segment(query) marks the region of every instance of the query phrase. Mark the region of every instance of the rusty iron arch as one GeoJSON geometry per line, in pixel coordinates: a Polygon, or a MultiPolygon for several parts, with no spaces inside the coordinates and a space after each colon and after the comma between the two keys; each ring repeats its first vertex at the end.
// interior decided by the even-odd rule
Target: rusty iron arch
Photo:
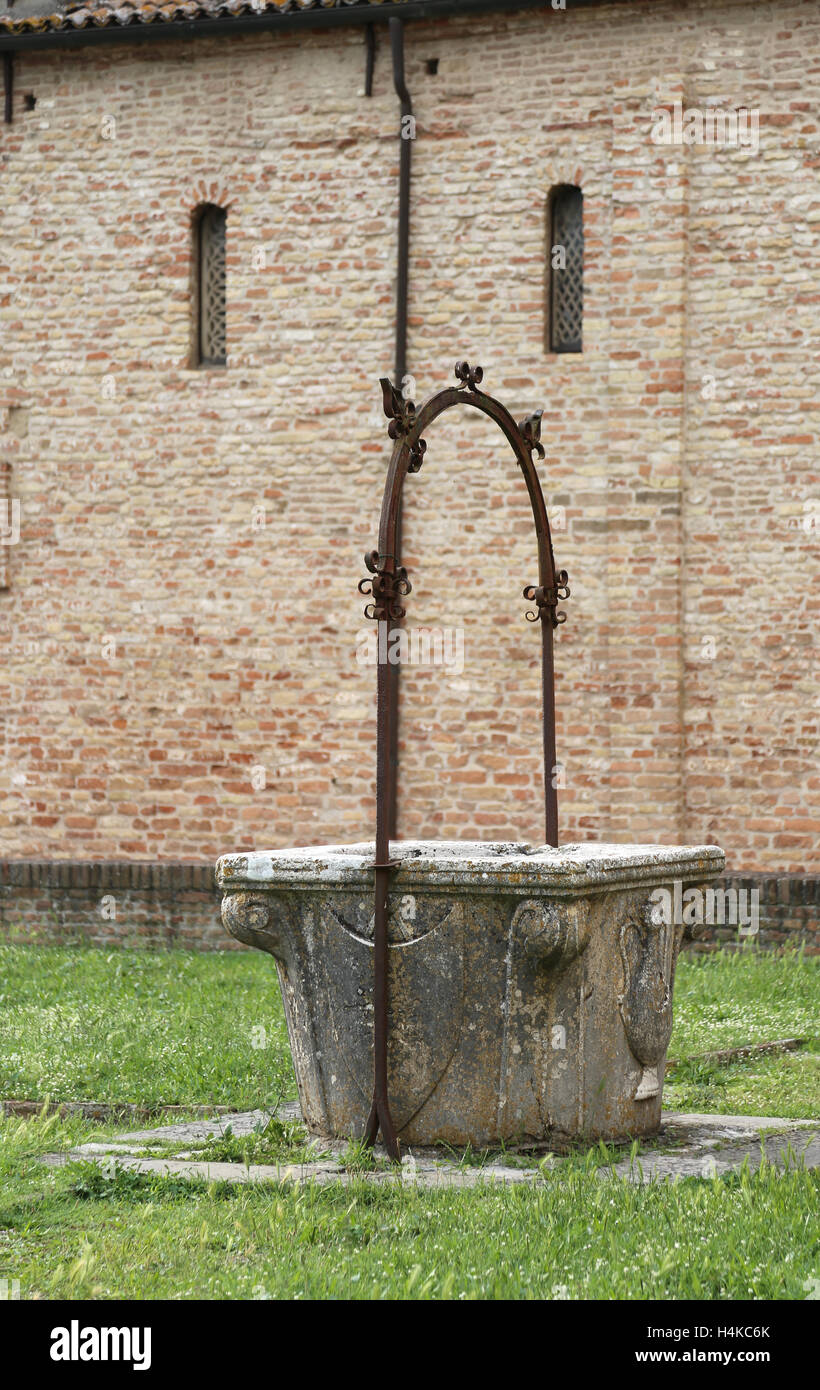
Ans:
{"type": "MultiPolygon", "coordinates": [[[[427,446],[422,432],[448,409],[465,404],[483,413],[497,424],[509,442],[525,478],[535,523],[539,568],[538,583],[525,586],[522,595],[536,606],[525,616],[540,623],[542,642],[542,694],[545,818],[545,843],[558,846],[557,814],[553,632],[565,619],[557,604],[569,596],[566,570],[556,571],[548,515],[533,455],[544,458],[540,437],[541,410],[517,423],[500,401],[479,390],[484,371],[462,359],[454,367],[459,386],[447,387],[433,395],[417,410],[386,377],[381,380],[385,415],[389,419],[388,434],[394,441],[382,502],[378,549],[364,554],[368,575],[359,583],[359,591],[371,597],[364,614],[379,624],[389,642],[391,628],[406,615],[402,601],[413,588],[397,553],[397,534],[404,484],[409,473],[421,471],[427,446]]],[[[363,1141],[373,1145],[380,1128],[389,1156],[398,1161],[399,1146],[389,1107],[387,1067],[388,1003],[387,953],[387,905],[390,875],[400,862],[389,858],[389,814],[392,772],[389,755],[396,693],[383,655],[388,645],[380,640],[377,667],[377,797],[374,908],[374,1095],[363,1141]]]]}

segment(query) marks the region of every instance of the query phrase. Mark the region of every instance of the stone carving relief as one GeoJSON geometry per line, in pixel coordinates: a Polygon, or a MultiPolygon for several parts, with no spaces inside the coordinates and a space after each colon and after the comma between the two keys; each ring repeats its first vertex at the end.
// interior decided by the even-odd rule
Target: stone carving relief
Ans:
{"type": "Polygon", "coordinates": [[[619,947],[624,975],[623,989],[618,998],[620,1013],[630,1050],[643,1069],[634,1097],[635,1101],[656,1097],[660,1088],[659,1067],[666,1055],[673,1024],[672,993],[674,970],[682,929],[666,921],[661,904],[647,900],[642,907],[628,912],[619,932],[619,947]]]}
{"type": "Polygon", "coordinates": [[[542,900],[528,899],[520,903],[514,913],[511,924],[512,941],[520,941],[525,954],[544,966],[557,967],[566,965],[583,951],[589,938],[589,901],[577,900],[562,904],[550,903],[542,900]]]}

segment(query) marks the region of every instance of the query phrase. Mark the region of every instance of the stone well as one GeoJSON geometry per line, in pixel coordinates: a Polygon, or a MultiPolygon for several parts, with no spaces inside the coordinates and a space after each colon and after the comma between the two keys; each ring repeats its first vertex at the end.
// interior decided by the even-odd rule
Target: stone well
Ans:
{"type": "MultiPolygon", "coordinates": [[[[392,870],[388,903],[389,1092],[395,1128],[403,1145],[545,1143],[558,1147],[570,1140],[613,1140],[654,1134],[659,1128],[665,1059],[671,1031],[674,972],[684,927],[668,921],[659,888],[705,886],[724,870],[724,853],[716,846],[568,845],[557,849],[509,843],[391,841],[392,870]]],[[[373,1085],[373,843],[227,855],[216,866],[225,926],[236,939],[272,954],[277,963],[303,1116],[311,1133],[360,1137],[367,1121],[373,1085]]]]}

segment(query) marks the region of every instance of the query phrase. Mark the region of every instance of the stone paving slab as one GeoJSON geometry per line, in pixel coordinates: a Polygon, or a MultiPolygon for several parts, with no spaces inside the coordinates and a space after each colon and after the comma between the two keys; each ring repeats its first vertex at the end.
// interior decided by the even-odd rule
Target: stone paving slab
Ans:
{"type": "MultiPolygon", "coordinates": [[[[350,1172],[334,1161],[322,1160],[305,1164],[253,1165],[219,1162],[205,1162],[194,1159],[136,1157],[120,1153],[109,1156],[117,1169],[128,1169],[140,1172],[203,1178],[209,1181],[226,1181],[240,1184],[264,1182],[285,1183],[315,1182],[322,1185],[332,1182],[346,1185],[363,1180],[378,1185],[417,1185],[429,1188],[453,1187],[462,1188],[485,1184],[545,1181],[547,1176],[537,1169],[508,1167],[500,1164],[460,1168],[454,1163],[417,1161],[414,1166],[403,1163],[400,1171],[388,1168],[350,1172]]],[[[102,1165],[106,1160],[102,1155],[89,1155],[77,1150],[64,1154],[46,1155],[43,1161],[50,1166],[61,1166],[72,1160],[85,1159],[102,1165]]]]}
{"type": "Polygon", "coordinates": [[[820,1167],[820,1122],[812,1120],[674,1112],[664,1112],[658,1146],[631,1162],[628,1156],[608,1169],[601,1169],[601,1176],[625,1176],[636,1182],[650,1182],[652,1178],[709,1177],[740,1170],[745,1160],[752,1170],[757,1170],[763,1158],[781,1168],[802,1160],[806,1167],[820,1167]]]}
{"type": "MultiPolygon", "coordinates": [[[[257,1109],[246,1112],[234,1112],[215,1119],[190,1120],[143,1130],[127,1131],[116,1137],[116,1142],[124,1144],[126,1148],[139,1144],[162,1142],[185,1144],[200,1142],[223,1135],[229,1127],[234,1137],[243,1137],[253,1132],[259,1124],[264,1125],[271,1119],[274,1112],[257,1109]]],[[[275,1112],[281,1121],[301,1121],[301,1111],[298,1102],[287,1102],[280,1105],[275,1112]]]]}
{"type": "MultiPolygon", "coordinates": [[[[496,1183],[543,1183],[566,1159],[550,1153],[539,1166],[515,1166],[500,1159],[482,1166],[460,1166],[455,1159],[442,1159],[438,1151],[418,1150],[406,1156],[400,1170],[381,1168],[351,1173],[339,1159],[345,1145],[336,1140],[316,1140],[317,1151],[330,1155],[309,1163],[244,1165],[239,1163],[205,1161],[196,1155],[195,1146],[225,1133],[229,1125],[233,1136],[248,1135],[271,1117],[269,1112],[258,1110],[230,1115],[221,1120],[178,1123],[149,1130],[126,1132],[105,1141],[92,1141],[66,1153],[45,1155],[43,1162],[55,1167],[80,1159],[136,1171],[243,1183],[268,1182],[349,1183],[363,1179],[376,1184],[420,1185],[426,1187],[468,1187],[496,1183]],[[174,1156],[148,1156],[137,1151],[146,1144],[158,1142],[175,1146],[174,1156]],[[194,1152],[179,1152],[194,1145],[194,1152]]],[[[706,1178],[739,1170],[744,1162],[756,1170],[763,1157],[781,1169],[802,1161],[809,1168],[820,1168],[820,1121],[664,1112],[662,1129],[656,1147],[633,1160],[628,1156],[610,1166],[597,1169],[599,1177],[622,1176],[636,1183],[694,1177],[706,1178]]],[[[299,1119],[299,1106],[293,1102],[277,1110],[280,1119],[299,1119]]],[[[376,1157],[385,1156],[377,1146],[376,1157]]]]}

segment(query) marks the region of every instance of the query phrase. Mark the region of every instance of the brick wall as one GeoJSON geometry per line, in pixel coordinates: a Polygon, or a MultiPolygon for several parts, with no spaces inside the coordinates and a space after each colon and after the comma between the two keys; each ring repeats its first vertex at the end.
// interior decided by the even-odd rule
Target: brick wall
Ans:
{"type": "Polygon", "coordinates": [[[27,944],[90,944],[102,947],[190,947],[196,949],[244,949],[224,932],[220,918],[220,898],[214,883],[213,869],[209,864],[79,861],[18,861],[0,863],[0,932],[5,941],[27,944]]]}
{"type": "MultiPolygon", "coordinates": [[[[738,892],[757,890],[759,894],[759,932],[753,939],[755,944],[776,949],[803,944],[807,954],[820,954],[820,875],[735,875],[727,874],[715,885],[721,889],[731,888],[738,892]]],[[[736,928],[725,925],[706,927],[691,944],[695,950],[711,950],[727,944],[741,944],[736,928]]]]}
{"type": "MultiPolygon", "coordinates": [[[[372,98],[363,97],[363,34],[334,32],[22,54],[16,64],[14,125],[0,128],[0,458],[22,507],[21,542],[7,549],[1,706],[0,845],[8,860],[208,861],[225,851],[360,838],[373,826],[374,671],[356,663],[363,550],[374,545],[388,445],[376,382],[392,362],[398,116],[386,43],[381,35],[372,98]],[[204,200],[228,206],[228,369],[190,369],[191,212],[204,200]]],[[[547,505],[566,510],[554,544],[573,591],[556,650],[562,838],[721,843],[731,873],[799,876],[820,870],[817,661],[818,574],[817,355],[819,8],[810,0],[775,5],[670,3],[500,15],[407,26],[407,75],[416,113],[411,226],[409,365],[419,397],[450,381],[456,356],[483,363],[486,387],[520,415],[542,403],[547,505]],[[542,347],[546,193],[559,181],[584,187],[586,262],[583,356],[548,356],[542,347]],[[652,108],[674,101],[760,108],[760,151],[652,144],[652,108]]],[[[527,497],[500,438],[486,421],[450,416],[430,430],[425,467],[407,486],[405,556],[414,585],[408,620],[465,630],[464,672],[406,667],[402,674],[400,834],[541,838],[537,631],[524,621],[523,585],[536,577],[527,497]]]]}
{"type": "MultiPolygon", "coordinates": [[[[0,939],[23,944],[91,944],[103,947],[187,947],[195,949],[245,949],[221,927],[219,894],[211,865],[198,863],[67,861],[14,861],[0,862],[0,939]]],[[[759,892],[759,933],[743,940],[730,924],[698,927],[689,937],[687,945],[697,951],[712,950],[723,945],[751,945],[780,950],[800,945],[810,954],[820,953],[820,876],[725,875],[714,887],[759,892]]],[[[747,912],[751,898],[740,899],[747,912]]]]}

